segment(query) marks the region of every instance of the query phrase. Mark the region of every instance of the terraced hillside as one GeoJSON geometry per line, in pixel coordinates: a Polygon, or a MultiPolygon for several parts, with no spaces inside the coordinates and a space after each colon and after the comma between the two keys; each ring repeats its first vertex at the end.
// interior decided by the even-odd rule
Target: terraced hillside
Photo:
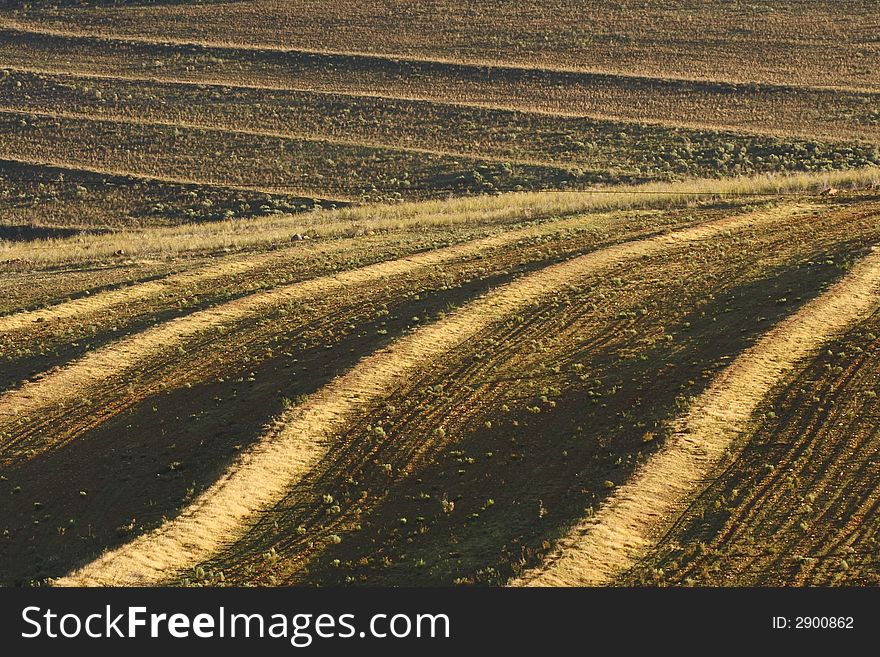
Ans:
{"type": "Polygon", "coordinates": [[[12,0],[7,23],[57,32],[118,35],[151,41],[224,42],[255,48],[383,54],[418,59],[507,63],[533,67],[584,69],[691,79],[717,78],[744,81],[878,88],[871,66],[877,54],[875,37],[876,17],[871,3],[860,0],[804,2],[789,0],[768,6],[718,0],[692,0],[674,5],[663,1],[598,3],[567,0],[526,0],[518,3],[437,1],[428,5],[412,0],[375,0],[330,4],[317,0],[290,3],[274,0],[247,2],[170,0],[12,0]]]}
{"type": "Polygon", "coordinates": [[[0,24],[0,500],[0,585],[122,585],[728,585],[877,584],[877,364],[880,298],[880,94],[876,18],[869,2],[781,2],[768,9],[737,2],[477,2],[35,0],[3,4],[0,24]]]}
{"type": "Polygon", "coordinates": [[[758,13],[708,0],[693,1],[687,10],[669,10],[665,3],[622,3],[611,11],[603,3],[563,2],[429,4],[408,2],[293,3],[259,2],[94,2],[12,3],[0,12],[0,154],[7,182],[16,176],[75,179],[99,201],[82,204],[50,188],[45,195],[7,183],[6,194],[18,204],[0,220],[4,234],[16,236],[38,223],[42,229],[199,221],[358,202],[382,202],[527,190],[572,189],[656,180],[854,168],[880,163],[880,90],[872,74],[880,60],[868,3],[783,3],[758,13]],[[144,189],[140,201],[123,192],[131,184],[144,189]]]}

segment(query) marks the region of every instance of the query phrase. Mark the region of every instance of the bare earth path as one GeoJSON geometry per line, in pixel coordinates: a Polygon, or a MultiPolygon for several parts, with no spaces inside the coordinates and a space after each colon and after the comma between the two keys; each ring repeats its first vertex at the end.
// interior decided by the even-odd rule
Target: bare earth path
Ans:
{"type": "Polygon", "coordinates": [[[291,409],[221,477],[176,518],[91,563],[56,582],[63,585],[148,585],[157,583],[199,563],[246,532],[255,514],[283,495],[286,488],[307,473],[327,451],[335,433],[353,416],[372,405],[429,362],[437,359],[499,321],[525,309],[560,288],[604,269],[640,259],[644,255],[680,248],[736,230],[744,229],[777,219],[777,214],[759,212],[712,222],[658,236],[612,246],[546,268],[473,301],[445,319],[411,333],[389,347],[366,358],[347,373],[337,378],[301,405],[291,409]]]}
{"type": "Polygon", "coordinates": [[[661,451],[654,456],[592,516],[577,524],[559,544],[558,553],[545,564],[510,583],[519,586],[590,586],[607,585],[646,554],[684,509],[687,501],[702,488],[704,480],[722,460],[765,396],[789,374],[797,363],[852,324],[870,315],[880,302],[880,252],[876,248],[847,276],[796,314],[775,327],[724,371],[696,401],[661,451]]]}

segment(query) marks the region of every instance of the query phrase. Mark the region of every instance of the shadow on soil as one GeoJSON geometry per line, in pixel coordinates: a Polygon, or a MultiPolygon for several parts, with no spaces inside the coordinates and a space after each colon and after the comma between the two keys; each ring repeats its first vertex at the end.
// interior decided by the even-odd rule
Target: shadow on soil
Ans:
{"type": "MultiPolygon", "coordinates": [[[[340,545],[330,547],[308,564],[308,573],[296,580],[322,585],[365,583],[372,585],[449,585],[455,582],[500,585],[525,567],[536,565],[551,550],[553,541],[581,519],[588,506],[595,509],[610,492],[609,481],[619,485],[628,478],[635,467],[662,444],[665,424],[684,410],[684,398],[699,395],[711,381],[712,374],[731,361],[774,324],[794,312],[844,272],[834,266],[781,269],[752,284],[725,290],[669,328],[687,341],[653,347],[644,359],[620,360],[605,353],[588,355],[590,369],[601,378],[604,390],[620,384],[620,392],[593,404],[581,386],[561,395],[553,412],[536,415],[519,413],[519,430],[482,428],[464,436],[452,446],[456,452],[437,454],[433,464],[398,482],[360,480],[358,486],[387,501],[359,518],[363,531],[347,533],[340,545]],[[446,492],[455,504],[454,514],[441,513],[437,499],[446,492]],[[416,526],[402,524],[401,518],[421,518],[416,526]],[[459,465],[461,454],[474,457],[466,466],[459,465]],[[434,501],[427,505],[421,498],[426,491],[434,501]],[[657,437],[647,444],[644,439],[649,431],[657,437]],[[784,294],[790,301],[779,303],[784,294]]],[[[310,509],[295,506],[284,513],[272,514],[281,531],[254,531],[229,554],[260,553],[309,517],[310,509]]],[[[842,257],[859,247],[850,244],[833,255],[842,257]]],[[[343,459],[338,452],[327,459],[343,459]]]]}
{"type": "MultiPolygon", "coordinates": [[[[472,280],[460,287],[396,305],[388,303],[389,315],[382,324],[377,318],[358,325],[358,331],[345,335],[328,349],[325,343],[302,350],[302,334],[311,328],[307,326],[280,337],[288,345],[274,349],[278,355],[259,362],[240,364],[235,371],[224,371],[224,379],[152,396],[60,449],[6,470],[0,484],[0,494],[10,503],[0,505],[0,528],[9,532],[0,539],[0,584],[19,585],[68,572],[74,566],[159,524],[166,517],[173,517],[188,500],[212,483],[240,451],[259,438],[267,422],[280,413],[288,401],[310,394],[366,356],[412,328],[412,316],[429,316],[464,302],[525,271],[548,263],[536,262],[504,276],[472,280]],[[295,361],[279,353],[284,350],[295,353],[295,361]]],[[[336,321],[345,326],[352,318],[342,314],[336,321]]],[[[331,327],[332,334],[345,334],[339,325],[331,327]]]]}

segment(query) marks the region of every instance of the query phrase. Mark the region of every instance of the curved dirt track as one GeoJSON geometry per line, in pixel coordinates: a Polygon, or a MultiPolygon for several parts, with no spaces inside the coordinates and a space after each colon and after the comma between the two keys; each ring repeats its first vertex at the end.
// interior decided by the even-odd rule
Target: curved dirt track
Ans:
{"type": "Polygon", "coordinates": [[[219,549],[240,537],[247,529],[254,515],[283,495],[284,491],[309,471],[328,450],[335,433],[357,414],[382,398],[429,362],[443,358],[445,353],[478,335],[481,331],[587,275],[654,253],[659,253],[773,220],[776,214],[759,212],[710,222],[663,235],[612,246],[543,269],[473,301],[444,320],[418,330],[385,349],[370,356],[312,396],[306,403],[289,411],[217,481],[176,518],[56,582],[63,585],[148,585],[161,582],[209,557],[219,549]]]}
{"type": "MultiPolygon", "coordinates": [[[[102,387],[115,380],[123,380],[127,374],[207,331],[230,326],[247,318],[256,317],[279,305],[324,295],[343,294],[353,287],[383,280],[469,258],[480,258],[493,249],[516,245],[520,240],[590,224],[591,218],[576,217],[506,232],[456,245],[274,288],[259,292],[172,320],[107,345],[0,396],[0,431],[6,430],[6,437],[0,440],[0,462],[13,462],[36,455],[71,439],[70,435],[50,437],[44,430],[35,443],[30,443],[27,457],[19,448],[28,435],[21,430],[31,418],[46,418],[48,409],[61,409],[67,416],[84,398],[96,405],[107,396],[102,387]]],[[[751,221],[748,216],[723,219],[718,225],[725,226],[751,221]]],[[[89,299],[82,304],[71,302],[74,309],[88,308],[89,299]]],[[[95,413],[86,406],[77,412],[91,416],[95,413]]]]}
{"type": "Polygon", "coordinates": [[[644,585],[803,586],[876,586],[880,581],[876,545],[880,515],[877,454],[880,447],[880,404],[876,403],[880,372],[880,310],[825,346],[799,373],[761,404],[772,409],[748,432],[741,452],[686,511],[652,552],[620,580],[622,584],[644,585]]]}
{"type": "Polygon", "coordinates": [[[608,584],[645,555],[684,509],[686,503],[702,486],[705,479],[724,458],[760,403],[775,386],[781,383],[798,363],[852,324],[870,315],[880,302],[880,252],[874,247],[869,255],[847,276],[796,314],[775,327],[718,376],[693,405],[662,449],[637,471],[629,482],[617,489],[596,514],[575,526],[559,544],[557,554],[544,565],[510,583],[521,586],[595,586],[608,584]]]}

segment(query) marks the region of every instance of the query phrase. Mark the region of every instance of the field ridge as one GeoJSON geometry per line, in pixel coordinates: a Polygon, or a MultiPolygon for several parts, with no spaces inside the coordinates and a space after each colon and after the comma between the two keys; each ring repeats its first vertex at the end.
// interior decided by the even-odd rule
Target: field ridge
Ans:
{"type": "MultiPolygon", "coordinates": [[[[325,135],[267,130],[254,128],[246,129],[188,121],[179,121],[152,119],[105,113],[96,115],[79,112],[52,111],[10,108],[0,105],[0,114],[34,116],[42,118],[84,120],[93,122],[152,127],[169,127],[190,130],[198,130],[214,133],[268,137],[320,144],[321,143],[353,147],[361,147],[381,151],[398,151],[496,163],[506,162],[516,164],[539,166],[563,171],[567,168],[565,164],[546,160],[524,159],[513,157],[504,157],[488,154],[477,154],[451,150],[420,147],[365,140],[361,141],[325,135]]],[[[264,188],[244,187],[240,185],[197,181],[191,181],[195,184],[215,185],[233,189],[238,188],[276,193],[270,186],[264,188]]],[[[130,175],[134,177],[150,177],[135,173],[121,175],[130,175]]]]}
{"type": "Polygon", "coordinates": [[[727,456],[762,400],[805,358],[852,324],[868,316],[880,301],[880,250],[873,250],[844,278],[819,297],[769,331],[719,375],[710,386],[693,404],[665,445],[602,505],[597,512],[573,527],[559,543],[556,552],[546,563],[514,580],[513,585],[542,586],[599,586],[608,584],[643,557],[683,510],[687,500],[701,489],[714,468],[727,456]]]}
{"type": "Polygon", "coordinates": [[[176,518],[56,582],[63,585],[149,585],[163,581],[175,572],[195,565],[246,530],[250,517],[270,503],[312,467],[327,450],[333,433],[360,409],[380,399],[402,379],[506,317],[537,302],[561,286],[571,285],[585,274],[638,259],[644,255],[680,247],[775,218],[772,214],[758,212],[709,222],[657,236],[612,246],[545,268],[506,285],[470,303],[438,323],[425,326],[367,358],[281,418],[260,441],[176,518]]]}

